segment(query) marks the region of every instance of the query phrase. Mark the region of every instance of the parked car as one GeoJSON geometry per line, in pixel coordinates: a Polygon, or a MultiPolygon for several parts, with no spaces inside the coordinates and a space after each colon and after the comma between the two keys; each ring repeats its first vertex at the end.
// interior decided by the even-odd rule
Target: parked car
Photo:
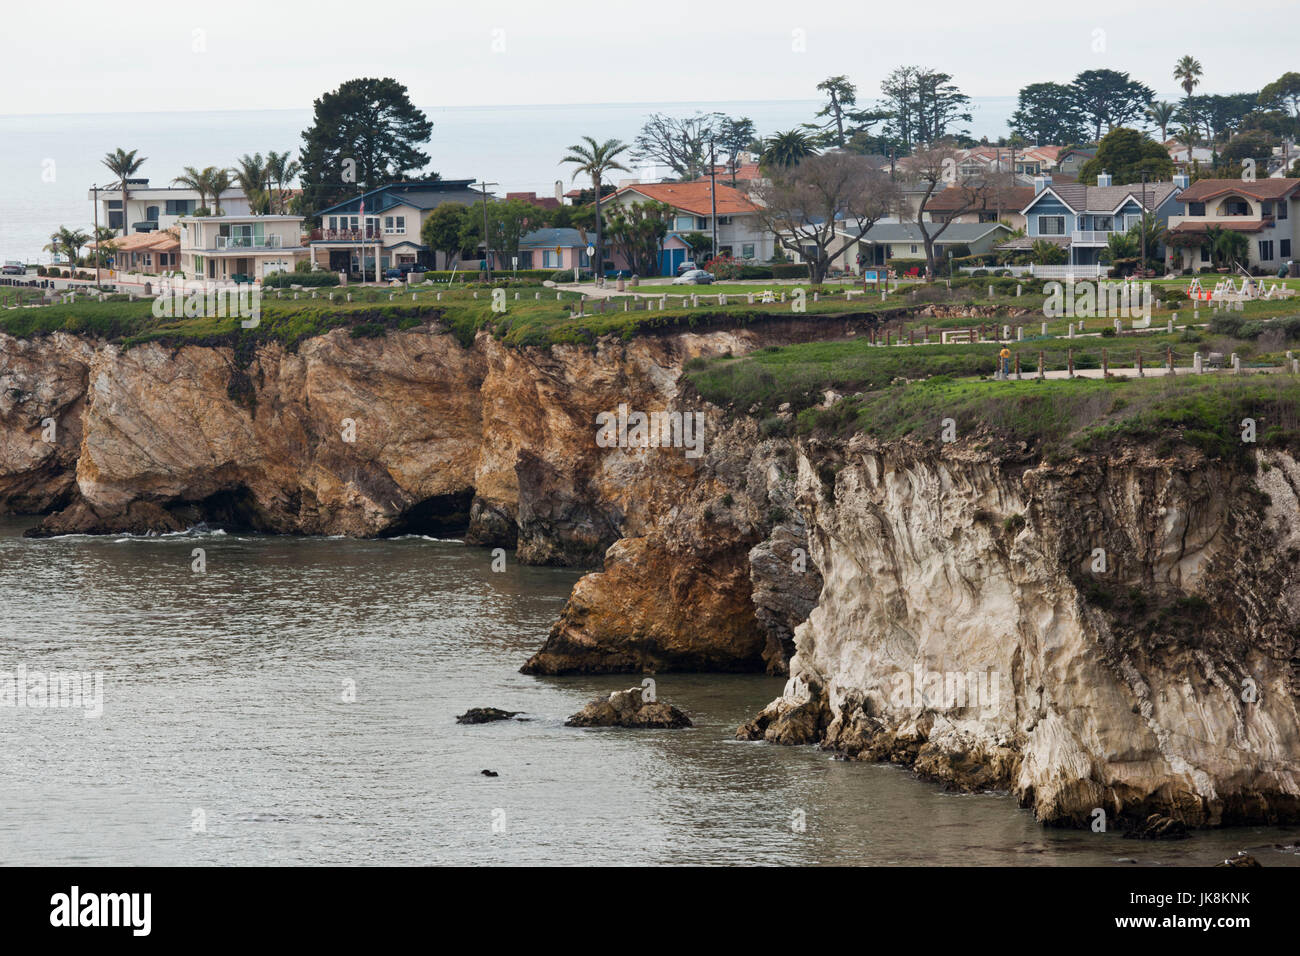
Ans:
{"type": "Polygon", "coordinates": [[[428,271],[428,267],[421,264],[404,263],[388,269],[384,273],[384,277],[388,279],[401,279],[406,277],[410,273],[420,274],[428,271]]]}
{"type": "Polygon", "coordinates": [[[15,261],[6,261],[2,268],[0,268],[0,274],[9,275],[25,275],[27,270],[23,263],[15,261]]]}
{"type": "Polygon", "coordinates": [[[712,284],[715,280],[714,275],[703,270],[698,269],[694,269],[686,272],[673,280],[672,285],[685,284],[712,284]]]}
{"type": "Polygon", "coordinates": [[[692,260],[686,260],[679,264],[676,271],[678,276],[680,276],[689,271],[693,271],[698,269],[696,262],[692,260]]]}

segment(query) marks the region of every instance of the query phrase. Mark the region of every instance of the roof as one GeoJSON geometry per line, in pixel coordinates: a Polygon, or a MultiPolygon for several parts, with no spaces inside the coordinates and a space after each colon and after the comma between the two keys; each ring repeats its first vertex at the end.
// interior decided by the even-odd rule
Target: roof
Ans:
{"type": "Polygon", "coordinates": [[[1031,250],[1036,242],[1045,241],[1068,249],[1071,244],[1071,237],[1037,236],[1019,236],[1004,242],[996,244],[996,248],[1003,250],[1031,250]]]}
{"type": "Polygon", "coordinates": [[[1117,185],[1104,187],[1083,185],[1078,183],[1053,183],[1027,203],[1022,212],[1027,211],[1044,195],[1051,193],[1075,213],[1110,213],[1120,208],[1130,197],[1141,206],[1149,210],[1158,208],[1179,188],[1171,182],[1117,185]]]}
{"type": "Polygon", "coordinates": [[[1267,226],[1274,224],[1271,218],[1266,220],[1255,219],[1255,220],[1238,219],[1235,217],[1230,223],[1224,220],[1210,220],[1195,222],[1181,222],[1169,229],[1170,234],[1182,235],[1195,234],[1204,234],[1211,228],[1221,228],[1236,232],[1249,233],[1260,232],[1267,226]]]}
{"type": "MultiPolygon", "coordinates": [[[[1003,208],[1006,212],[1019,211],[1029,204],[1035,194],[1033,187],[1012,187],[1000,191],[1000,205],[997,194],[983,196],[981,205],[970,207],[967,211],[976,211],[1003,208]]],[[[925,206],[925,210],[931,212],[940,212],[960,209],[969,198],[969,194],[963,195],[963,191],[960,187],[950,186],[934,194],[925,206]]]]}
{"type": "Polygon", "coordinates": [[[177,221],[182,223],[227,222],[247,223],[252,222],[302,222],[305,217],[296,215],[264,215],[246,214],[248,215],[224,216],[196,216],[192,215],[179,217],[177,221]]]}
{"type": "Polygon", "coordinates": [[[1267,178],[1254,181],[1246,181],[1239,179],[1203,179],[1193,183],[1178,197],[1180,202],[1201,202],[1227,195],[1243,195],[1261,201],[1277,200],[1286,197],[1300,185],[1300,178],[1267,178]]]}
{"type": "MultiPolygon", "coordinates": [[[[968,243],[979,240],[994,230],[1011,231],[1008,227],[1000,223],[949,223],[935,241],[944,244],[960,242],[968,243]]],[[[879,223],[869,229],[861,238],[868,242],[879,243],[924,242],[919,229],[914,223],[885,224],[879,223]]]]}
{"type": "MultiPolygon", "coordinates": [[[[699,216],[711,216],[712,212],[711,184],[706,180],[684,183],[633,184],[617,190],[612,197],[617,197],[629,192],[635,192],[648,199],[664,203],[699,216]]],[[[716,209],[718,215],[746,214],[756,212],[758,208],[740,191],[719,181],[716,188],[716,209]]]]}
{"type": "MultiPolygon", "coordinates": [[[[169,251],[179,248],[179,237],[176,231],[172,229],[135,233],[111,240],[112,246],[117,252],[169,251]]],[[[97,243],[90,243],[93,248],[97,243]]]]}
{"type": "Polygon", "coordinates": [[[540,248],[563,247],[584,247],[588,244],[577,229],[569,228],[546,228],[531,231],[520,238],[520,247],[535,247],[540,248]]]}
{"type": "Polygon", "coordinates": [[[505,196],[505,200],[520,200],[544,208],[558,208],[561,204],[559,200],[552,196],[549,197],[545,196],[540,197],[534,192],[507,192],[505,196]]]}
{"type": "Polygon", "coordinates": [[[431,209],[443,202],[450,201],[475,201],[483,196],[481,192],[470,188],[475,179],[459,180],[429,180],[393,183],[371,189],[365,192],[319,211],[317,215],[360,212],[360,203],[365,200],[368,213],[377,214],[398,205],[410,205],[420,209],[431,209]]]}

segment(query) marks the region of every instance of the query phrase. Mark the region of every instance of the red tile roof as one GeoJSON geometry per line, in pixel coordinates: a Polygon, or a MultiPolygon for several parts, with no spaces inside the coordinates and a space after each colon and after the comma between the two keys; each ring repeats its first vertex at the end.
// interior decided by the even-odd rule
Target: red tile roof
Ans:
{"type": "Polygon", "coordinates": [[[1179,202],[1201,202],[1228,195],[1243,195],[1261,201],[1277,200],[1287,196],[1300,185],[1300,178],[1267,178],[1254,181],[1247,181],[1239,179],[1201,179],[1192,184],[1179,195],[1179,202]]]}
{"type": "MultiPolygon", "coordinates": [[[[132,233],[112,240],[113,247],[119,252],[173,251],[179,249],[179,238],[177,233],[172,230],[157,230],[148,232],[132,233]]],[[[90,243],[91,247],[95,247],[96,243],[90,243]]]]}
{"type": "MultiPolygon", "coordinates": [[[[648,199],[664,203],[699,216],[708,216],[712,214],[711,185],[707,180],[684,183],[662,183],[629,185],[618,190],[613,196],[618,196],[630,191],[638,193],[648,199]]],[[[716,202],[718,215],[730,215],[752,213],[758,208],[737,189],[719,182],[717,186],[716,202]]]]}
{"type": "Polygon", "coordinates": [[[1220,227],[1234,232],[1251,233],[1262,231],[1265,227],[1273,224],[1273,220],[1269,218],[1264,220],[1239,220],[1235,218],[1230,221],[1224,219],[1210,220],[1202,222],[1182,222],[1170,228],[1169,233],[1174,234],[1201,234],[1207,232],[1210,227],[1220,227]]]}

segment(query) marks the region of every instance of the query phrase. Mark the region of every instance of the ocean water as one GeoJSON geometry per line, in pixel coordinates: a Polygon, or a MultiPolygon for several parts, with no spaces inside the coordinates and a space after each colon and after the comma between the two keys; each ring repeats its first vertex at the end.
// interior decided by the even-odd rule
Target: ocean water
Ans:
{"type": "Polygon", "coordinates": [[[1006,794],[952,795],[893,766],[837,761],[811,747],[788,748],[733,740],[733,730],[780,692],[781,680],[755,675],[659,675],[657,693],[690,713],[696,727],[677,731],[565,728],[564,719],[595,697],[639,682],[631,676],[539,678],[520,675],[517,668],[540,644],[578,575],[570,570],[516,566],[493,573],[489,551],[420,537],[380,541],[194,533],[156,537],[21,538],[33,519],[0,519],[0,670],[101,672],[103,715],[91,720],[71,709],[0,708],[0,862],[7,864],[671,864],[1176,865],[1212,863],[1248,847],[1268,866],[1300,866],[1300,828],[1206,832],[1173,844],[1128,841],[1115,834],[1044,830],[1006,794]],[[524,711],[529,720],[462,727],[453,718],[474,705],[524,711]],[[195,549],[203,549],[206,571],[192,571],[195,549]]]}
{"type": "MultiPolygon", "coordinates": [[[[155,186],[168,186],[185,166],[232,165],[244,153],[299,150],[302,131],[311,123],[310,107],[296,110],[160,112],[0,116],[0,258],[49,263],[49,254],[40,251],[60,224],[91,231],[93,210],[88,187],[113,180],[100,161],[116,148],[135,149],[148,160],[139,173],[155,186]]],[[[816,100],[439,108],[426,105],[413,96],[434,124],[431,141],[423,149],[431,158],[429,168],[449,179],[470,178],[500,184],[491,188],[498,196],[510,191],[535,191],[540,196],[552,196],[557,178],[571,189],[573,168],[558,164],[567,147],[587,134],[601,141],[611,137],[631,142],[652,111],[687,117],[700,110],[750,117],[763,135],[811,121],[820,105],[816,100]]],[[[990,97],[973,100],[972,135],[1002,136],[1014,105],[1014,97],[990,97]]]]}

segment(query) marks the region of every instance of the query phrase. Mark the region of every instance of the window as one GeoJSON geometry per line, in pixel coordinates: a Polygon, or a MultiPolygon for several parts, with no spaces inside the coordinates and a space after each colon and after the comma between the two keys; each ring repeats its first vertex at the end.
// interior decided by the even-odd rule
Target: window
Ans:
{"type": "Polygon", "coordinates": [[[1268,217],[1273,215],[1273,210],[1272,203],[1264,200],[1261,204],[1261,216],[1268,217]]]}
{"type": "Polygon", "coordinates": [[[918,251],[918,247],[915,243],[910,246],[910,252],[915,255],[918,251]]]}
{"type": "Polygon", "coordinates": [[[146,206],[146,220],[157,223],[159,219],[159,207],[155,205],[146,206]]]}
{"type": "Polygon", "coordinates": [[[548,249],[543,251],[543,268],[562,268],[562,256],[560,252],[548,249]]]}
{"type": "Polygon", "coordinates": [[[732,224],[732,216],[719,216],[717,219],[717,223],[719,226],[730,225],[732,224]]]}
{"type": "Polygon", "coordinates": [[[384,219],[384,234],[403,234],[406,232],[404,216],[386,216],[384,219]]]}
{"type": "Polygon", "coordinates": [[[755,258],[755,245],[751,243],[742,245],[742,258],[749,259],[755,258]]]}
{"type": "MultiPolygon", "coordinates": [[[[169,199],[165,201],[165,213],[169,216],[182,216],[191,214],[194,210],[196,201],[192,200],[169,199]]],[[[153,216],[149,218],[157,218],[153,216]]]]}
{"type": "Polygon", "coordinates": [[[674,231],[691,231],[694,226],[694,216],[689,216],[680,215],[675,218],[674,231]]]}
{"type": "Polygon", "coordinates": [[[1225,215],[1232,216],[1245,216],[1250,214],[1249,204],[1243,200],[1237,199],[1230,199],[1225,201],[1223,206],[1225,215]]]}
{"type": "Polygon", "coordinates": [[[1258,242],[1259,256],[1260,261],[1269,261],[1273,259],[1273,240],[1261,240],[1258,242]]]}
{"type": "Polygon", "coordinates": [[[1280,200],[1277,204],[1277,213],[1276,218],[1279,220],[1284,220],[1288,218],[1288,200],[1280,200]]]}
{"type": "Polygon", "coordinates": [[[1202,202],[1192,202],[1188,204],[1188,211],[1187,215],[1193,217],[1203,217],[1206,213],[1206,205],[1202,202]]]}
{"type": "Polygon", "coordinates": [[[1092,230],[1100,232],[1108,232],[1113,231],[1113,216],[1094,216],[1093,221],[1094,225],[1092,230]]]}
{"type": "Polygon", "coordinates": [[[142,258],[144,267],[152,267],[152,253],[143,253],[142,258]]]}
{"type": "Polygon", "coordinates": [[[1284,259],[1289,259],[1291,255],[1291,240],[1287,239],[1283,239],[1279,241],[1279,256],[1284,259]]]}
{"type": "Polygon", "coordinates": [[[709,228],[707,217],[696,217],[696,228],[699,230],[705,230],[709,228]]]}
{"type": "Polygon", "coordinates": [[[1040,215],[1038,218],[1039,232],[1040,235],[1064,235],[1065,231],[1065,216],[1040,215]]]}

